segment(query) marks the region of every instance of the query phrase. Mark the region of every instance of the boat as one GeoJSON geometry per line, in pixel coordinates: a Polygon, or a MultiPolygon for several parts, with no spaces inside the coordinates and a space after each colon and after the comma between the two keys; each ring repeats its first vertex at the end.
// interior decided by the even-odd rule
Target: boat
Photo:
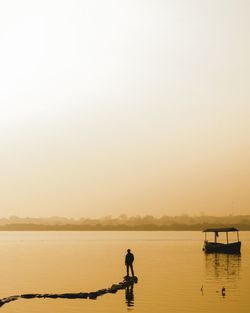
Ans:
{"type": "Polygon", "coordinates": [[[206,229],[203,231],[205,234],[205,238],[203,250],[206,253],[219,253],[236,254],[240,254],[241,247],[241,243],[239,239],[239,230],[233,227],[230,227],[226,228],[210,228],[206,229]],[[229,233],[232,232],[236,233],[237,237],[237,241],[231,242],[229,242],[229,238],[228,233],[229,233]],[[226,243],[224,243],[218,242],[218,238],[220,233],[226,233],[226,243]],[[208,241],[207,238],[207,233],[214,233],[214,241],[208,241]]]}

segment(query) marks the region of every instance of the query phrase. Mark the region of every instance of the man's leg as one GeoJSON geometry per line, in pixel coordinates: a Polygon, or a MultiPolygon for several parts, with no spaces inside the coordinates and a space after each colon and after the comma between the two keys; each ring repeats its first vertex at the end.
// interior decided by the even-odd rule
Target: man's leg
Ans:
{"type": "Polygon", "coordinates": [[[130,265],[132,275],[134,278],[134,275],[133,264],[130,265]]]}
{"type": "Polygon", "coordinates": [[[127,274],[128,277],[129,275],[129,266],[130,265],[126,264],[127,274]]]}

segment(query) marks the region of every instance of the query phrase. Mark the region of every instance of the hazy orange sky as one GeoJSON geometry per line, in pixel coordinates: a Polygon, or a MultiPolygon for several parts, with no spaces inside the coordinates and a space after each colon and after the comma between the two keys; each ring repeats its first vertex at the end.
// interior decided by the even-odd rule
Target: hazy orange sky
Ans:
{"type": "Polygon", "coordinates": [[[63,0],[24,1],[11,0],[0,3],[0,141],[1,145],[0,180],[1,185],[0,202],[0,216],[49,216],[54,215],[78,217],[83,216],[95,217],[125,213],[129,215],[144,214],[162,215],[197,214],[250,214],[250,58],[250,2],[246,0],[126,0],[93,0],[89,1],[63,0]]]}

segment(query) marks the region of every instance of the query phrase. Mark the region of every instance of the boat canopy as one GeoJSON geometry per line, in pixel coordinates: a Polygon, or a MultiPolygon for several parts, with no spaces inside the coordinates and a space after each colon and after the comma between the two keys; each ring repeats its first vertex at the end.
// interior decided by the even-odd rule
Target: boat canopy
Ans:
{"type": "Polygon", "coordinates": [[[227,228],[209,228],[202,231],[205,232],[213,232],[217,233],[222,232],[234,232],[239,230],[233,227],[229,227],[227,228]]]}

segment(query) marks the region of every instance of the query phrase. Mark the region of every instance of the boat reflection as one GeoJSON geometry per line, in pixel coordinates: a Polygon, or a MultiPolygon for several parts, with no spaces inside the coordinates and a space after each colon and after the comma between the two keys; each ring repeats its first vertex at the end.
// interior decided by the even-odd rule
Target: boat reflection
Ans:
{"type": "Polygon", "coordinates": [[[235,288],[236,284],[240,277],[241,265],[241,255],[237,255],[223,254],[214,253],[212,254],[204,254],[205,261],[206,275],[207,282],[211,281],[215,281],[221,284],[221,285],[226,284],[231,288],[235,288]]]}
{"type": "Polygon", "coordinates": [[[125,291],[125,295],[126,303],[128,310],[132,310],[134,306],[134,284],[133,284],[130,286],[126,287],[125,291]]]}

